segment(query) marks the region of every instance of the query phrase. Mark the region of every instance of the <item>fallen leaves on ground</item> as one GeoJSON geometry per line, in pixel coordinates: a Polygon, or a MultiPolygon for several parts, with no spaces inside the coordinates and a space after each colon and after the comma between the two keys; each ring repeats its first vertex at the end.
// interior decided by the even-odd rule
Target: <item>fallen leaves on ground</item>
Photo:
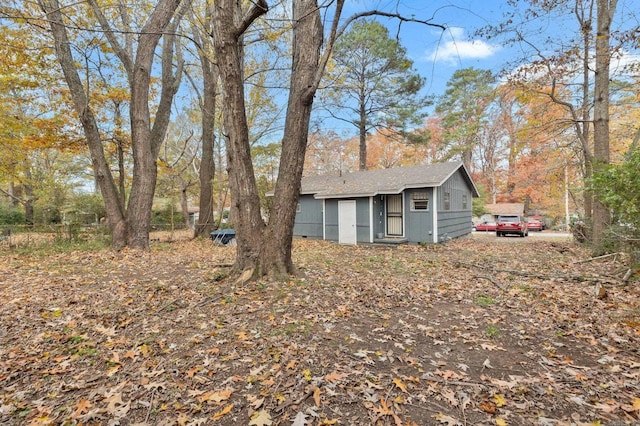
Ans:
{"type": "Polygon", "coordinates": [[[152,252],[75,252],[42,256],[3,252],[0,267],[0,423],[10,425],[80,424],[195,425],[517,425],[526,424],[561,425],[632,424],[640,421],[640,307],[637,284],[621,281],[629,267],[621,256],[578,263],[590,256],[572,242],[508,239],[461,240],[438,246],[354,247],[315,241],[295,241],[294,259],[304,276],[284,282],[264,281],[246,284],[226,276],[235,254],[232,248],[212,246],[207,240],[157,245],[152,252]],[[601,300],[593,296],[595,282],[607,288],[607,296],[601,300]]]}

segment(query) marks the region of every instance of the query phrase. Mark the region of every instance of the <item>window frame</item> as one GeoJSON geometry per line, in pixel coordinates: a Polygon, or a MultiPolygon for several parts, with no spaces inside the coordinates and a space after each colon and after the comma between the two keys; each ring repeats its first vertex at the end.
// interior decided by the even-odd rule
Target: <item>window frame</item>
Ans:
{"type": "Polygon", "coordinates": [[[412,192],[410,198],[410,211],[415,212],[428,212],[430,209],[430,200],[429,195],[427,191],[421,191],[417,192],[412,192]],[[426,208],[416,208],[416,201],[421,202],[426,202],[426,208]]]}

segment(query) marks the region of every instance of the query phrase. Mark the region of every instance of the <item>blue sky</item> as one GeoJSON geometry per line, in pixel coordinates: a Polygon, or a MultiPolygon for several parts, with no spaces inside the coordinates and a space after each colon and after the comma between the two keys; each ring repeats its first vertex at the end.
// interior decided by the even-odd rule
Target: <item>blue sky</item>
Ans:
{"type": "MultiPolygon", "coordinates": [[[[447,27],[446,31],[419,23],[404,22],[398,27],[399,20],[381,17],[374,18],[389,27],[389,36],[394,37],[398,36],[402,45],[407,49],[407,55],[414,62],[414,67],[426,81],[422,94],[436,97],[443,94],[446,89],[446,85],[456,70],[471,67],[499,72],[502,67],[509,49],[496,42],[484,40],[473,36],[476,30],[490,23],[495,24],[501,22],[505,0],[462,0],[458,1],[438,0],[348,0],[342,15],[344,20],[356,13],[368,10],[378,10],[386,12],[397,12],[404,16],[432,22],[447,27]]],[[[344,137],[353,136],[357,131],[352,125],[341,122],[334,122],[329,118],[333,130],[344,137]]]]}
{"type": "MultiPolygon", "coordinates": [[[[457,69],[472,67],[499,71],[505,61],[505,55],[509,55],[509,49],[504,47],[496,41],[489,41],[473,36],[476,30],[490,23],[495,25],[502,20],[502,14],[505,9],[505,0],[462,0],[458,1],[436,0],[368,0],[354,1],[342,16],[346,17],[355,10],[375,9],[387,11],[397,11],[405,16],[414,16],[418,19],[429,20],[434,23],[446,26],[446,31],[416,23],[403,23],[398,34],[402,44],[407,50],[408,55],[421,75],[427,79],[425,93],[431,95],[439,95],[444,92],[446,83],[457,69]]],[[[390,35],[395,37],[398,27],[398,21],[381,18],[377,18],[390,28],[390,35]]]]}
{"type": "MultiPolygon", "coordinates": [[[[418,72],[427,79],[423,94],[437,97],[445,92],[447,83],[456,70],[471,67],[490,70],[494,72],[509,71],[535,58],[532,48],[525,43],[513,46],[504,44],[504,39],[484,39],[476,35],[476,31],[488,25],[497,25],[505,21],[505,12],[514,12],[505,0],[348,0],[342,15],[345,19],[353,14],[367,10],[377,10],[392,12],[445,26],[445,31],[418,23],[402,23],[398,33],[398,20],[379,17],[375,18],[390,29],[390,36],[398,36],[418,72]]],[[[525,18],[524,9],[529,7],[530,1],[520,0],[517,4],[515,26],[544,54],[548,56],[558,49],[572,45],[568,40],[579,33],[577,20],[572,12],[552,15],[542,14],[536,19],[525,18]]],[[[640,18],[639,0],[619,0],[612,27],[613,31],[637,26],[640,18]]],[[[616,65],[640,61],[640,48],[632,51],[624,51],[621,61],[612,60],[612,74],[616,75],[616,65]]]]}

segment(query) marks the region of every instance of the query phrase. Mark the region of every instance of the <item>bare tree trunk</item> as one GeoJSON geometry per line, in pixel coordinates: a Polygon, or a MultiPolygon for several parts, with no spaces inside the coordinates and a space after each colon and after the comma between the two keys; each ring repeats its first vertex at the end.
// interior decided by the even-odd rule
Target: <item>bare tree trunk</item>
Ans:
{"type": "Polygon", "coordinates": [[[259,0],[244,16],[238,0],[219,0],[214,3],[214,43],[219,72],[223,83],[224,125],[228,140],[227,150],[229,183],[232,196],[232,215],[235,220],[237,248],[235,269],[239,271],[256,270],[262,239],[262,232],[265,226],[261,216],[260,203],[250,152],[249,135],[245,106],[243,80],[243,56],[242,37],[246,29],[256,19],[267,11],[267,3],[259,0]]]}
{"type": "MultiPolygon", "coordinates": [[[[594,172],[601,170],[608,165],[610,160],[609,145],[609,98],[610,56],[611,52],[610,45],[610,28],[618,0],[597,0],[597,25],[596,48],[595,87],[594,94],[594,172]]],[[[610,211],[595,197],[593,207],[593,232],[592,239],[595,249],[600,251],[605,231],[610,221],[610,211]]]]}
{"type": "Polygon", "coordinates": [[[9,204],[12,209],[13,208],[17,207],[18,204],[15,195],[15,185],[13,181],[9,182],[8,186],[9,204]]]}
{"type": "Polygon", "coordinates": [[[23,184],[23,188],[24,196],[25,220],[28,225],[33,225],[35,222],[33,188],[32,181],[31,166],[28,160],[24,160],[24,172],[25,178],[23,184]]]}
{"type": "MultiPolygon", "coordinates": [[[[213,51],[210,40],[203,40],[198,37],[201,41],[203,48],[200,52],[200,59],[203,75],[202,124],[202,152],[199,173],[200,189],[198,222],[195,227],[194,236],[199,237],[208,234],[215,229],[214,216],[213,181],[215,174],[215,164],[214,159],[216,106],[218,71],[217,66],[206,54],[213,51]]],[[[205,20],[206,24],[212,23],[211,7],[208,7],[205,20]]]]}
{"type": "MultiPolygon", "coordinates": [[[[577,126],[578,136],[582,141],[583,150],[589,150],[590,130],[590,108],[591,104],[590,83],[589,85],[591,68],[590,70],[591,51],[593,10],[594,0],[587,2],[587,8],[580,7],[582,3],[576,1],[576,8],[575,12],[580,25],[583,38],[583,58],[582,69],[583,73],[582,88],[581,125],[577,126]]],[[[587,188],[583,195],[583,205],[585,217],[591,223],[593,204],[593,194],[587,188]]],[[[584,182],[587,182],[591,177],[593,172],[592,155],[586,151],[583,158],[584,163],[583,174],[584,182]]]]}
{"type": "Polygon", "coordinates": [[[156,163],[169,121],[173,97],[178,89],[179,73],[175,77],[172,70],[175,29],[169,31],[165,36],[162,54],[162,85],[159,105],[155,113],[152,128],[149,104],[149,90],[151,82],[151,73],[156,48],[181,0],[161,0],[142,29],[138,42],[138,48],[130,77],[131,95],[130,113],[134,162],[132,187],[127,211],[128,237],[127,245],[134,248],[148,249],[151,214],[157,176],[157,167],[156,163]]]}
{"type": "Polygon", "coordinates": [[[181,182],[180,200],[181,212],[183,218],[183,222],[185,226],[185,230],[190,228],[190,224],[188,206],[188,201],[187,192],[189,185],[188,183],[181,182]]]}
{"type": "Polygon", "coordinates": [[[125,183],[126,179],[125,172],[125,142],[122,129],[122,117],[120,105],[118,101],[115,106],[114,117],[114,121],[115,127],[114,131],[118,165],[118,185],[120,196],[120,201],[122,206],[126,206],[126,190],[125,183]]]}
{"type": "Polygon", "coordinates": [[[367,133],[367,118],[365,92],[365,82],[363,77],[359,82],[360,87],[359,90],[359,117],[358,121],[359,141],[359,170],[363,171],[367,170],[367,143],[366,139],[367,133]]]}
{"type": "Polygon", "coordinates": [[[294,26],[293,47],[293,63],[281,158],[279,168],[280,172],[275,186],[273,205],[268,226],[265,232],[260,259],[261,273],[278,276],[291,274],[295,272],[291,257],[293,230],[306,149],[313,98],[316,91],[315,79],[320,65],[320,50],[323,40],[323,29],[316,0],[300,0],[294,2],[293,13],[294,26]]]}
{"type": "MultiPolygon", "coordinates": [[[[251,162],[242,83],[242,55],[241,36],[248,26],[268,8],[266,2],[258,0],[244,16],[236,0],[219,0],[214,5],[215,38],[216,56],[223,87],[223,100],[225,116],[225,130],[228,137],[228,163],[233,215],[235,223],[238,246],[235,267],[237,271],[249,271],[253,277],[265,275],[277,276],[288,275],[295,271],[292,261],[292,235],[307,142],[308,130],[313,99],[328,59],[328,51],[321,58],[320,49],[323,38],[323,30],[317,0],[293,0],[293,59],[290,89],[278,178],[274,193],[274,200],[268,226],[264,225],[261,215],[256,183],[251,162]]],[[[334,41],[338,19],[345,0],[338,0],[335,19],[328,50],[334,41]]]]}

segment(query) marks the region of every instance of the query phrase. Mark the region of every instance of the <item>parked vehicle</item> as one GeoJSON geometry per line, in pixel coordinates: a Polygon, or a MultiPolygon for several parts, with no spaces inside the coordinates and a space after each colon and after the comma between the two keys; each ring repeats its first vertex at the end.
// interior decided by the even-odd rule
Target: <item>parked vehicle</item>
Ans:
{"type": "Polygon", "coordinates": [[[528,230],[531,231],[536,231],[541,232],[544,228],[542,222],[533,219],[529,219],[527,223],[528,230]]]}
{"type": "Polygon", "coordinates": [[[540,229],[545,230],[547,227],[544,217],[541,215],[534,215],[529,218],[531,220],[535,220],[541,223],[542,228],[540,229]]]}
{"type": "Polygon", "coordinates": [[[498,237],[503,236],[510,234],[520,235],[518,236],[524,237],[528,236],[528,229],[527,222],[522,216],[518,215],[505,215],[503,216],[498,216],[496,231],[496,234],[498,237]]]}
{"type": "Polygon", "coordinates": [[[497,226],[496,222],[485,222],[487,221],[474,225],[474,227],[476,231],[495,232],[497,226]]]}

